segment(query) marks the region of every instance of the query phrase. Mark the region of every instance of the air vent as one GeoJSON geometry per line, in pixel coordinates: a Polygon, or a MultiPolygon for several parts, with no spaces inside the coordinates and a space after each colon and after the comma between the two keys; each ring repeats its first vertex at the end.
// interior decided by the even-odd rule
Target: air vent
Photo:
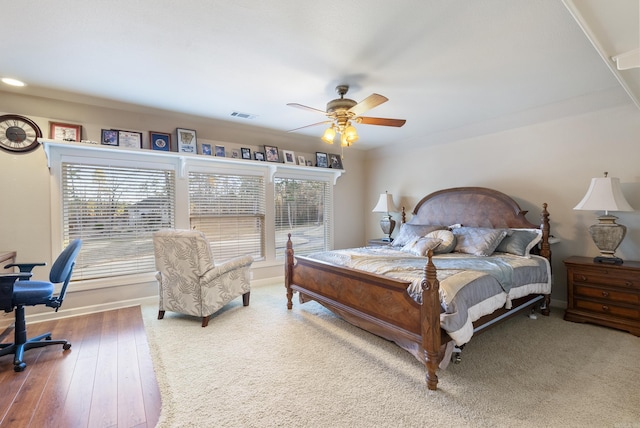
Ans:
{"type": "Polygon", "coordinates": [[[231,113],[231,116],[234,117],[245,119],[254,119],[258,116],[257,115],[245,113],[237,112],[235,111],[231,113]]]}

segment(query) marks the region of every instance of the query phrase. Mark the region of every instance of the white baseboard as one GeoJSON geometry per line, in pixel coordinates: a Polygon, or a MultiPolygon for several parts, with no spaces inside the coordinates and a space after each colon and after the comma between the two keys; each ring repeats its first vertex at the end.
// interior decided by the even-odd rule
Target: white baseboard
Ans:
{"type": "MultiPolygon", "coordinates": [[[[27,324],[72,317],[134,306],[151,305],[158,305],[158,295],[133,299],[117,301],[101,304],[68,309],[61,308],[57,313],[53,310],[25,316],[27,324]]],[[[257,288],[269,285],[284,284],[284,277],[277,277],[273,278],[260,279],[251,281],[251,288],[257,288]]],[[[14,323],[14,312],[0,313],[0,329],[5,329],[14,323]]]]}

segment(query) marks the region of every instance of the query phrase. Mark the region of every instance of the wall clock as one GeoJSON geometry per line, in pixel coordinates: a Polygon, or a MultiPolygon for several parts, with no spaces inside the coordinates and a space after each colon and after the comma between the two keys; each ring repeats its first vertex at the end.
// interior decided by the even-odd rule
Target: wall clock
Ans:
{"type": "Polygon", "coordinates": [[[30,119],[19,115],[10,114],[0,116],[0,148],[12,152],[28,152],[38,148],[38,138],[42,137],[42,133],[37,124],[30,119]]]}

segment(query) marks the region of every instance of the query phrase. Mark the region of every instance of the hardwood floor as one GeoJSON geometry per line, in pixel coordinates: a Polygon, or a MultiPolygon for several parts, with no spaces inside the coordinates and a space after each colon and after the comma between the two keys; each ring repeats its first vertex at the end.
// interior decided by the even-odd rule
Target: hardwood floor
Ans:
{"type": "MultiPolygon", "coordinates": [[[[68,339],[72,345],[71,350],[63,351],[61,346],[52,346],[28,350],[25,354],[26,369],[19,373],[13,371],[13,355],[0,356],[0,427],[154,427],[158,421],[161,405],[160,395],[153,368],[141,314],[139,306],[88,315],[27,325],[28,338],[50,331],[53,339],[68,339]]],[[[13,342],[13,328],[2,333],[0,340],[4,343],[13,342]]]]}

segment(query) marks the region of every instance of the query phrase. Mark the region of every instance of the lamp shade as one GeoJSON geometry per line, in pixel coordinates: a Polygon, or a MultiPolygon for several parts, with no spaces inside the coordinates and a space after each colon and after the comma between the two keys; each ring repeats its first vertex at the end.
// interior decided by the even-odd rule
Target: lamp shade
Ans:
{"type": "Polygon", "coordinates": [[[625,198],[621,190],[619,178],[607,177],[605,172],[605,178],[593,178],[585,196],[574,208],[574,210],[605,211],[606,214],[609,211],[634,211],[625,198]]]}
{"type": "Polygon", "coordinates": [[[381,193],[378,201],[376,205],[371,212],[382,212],[386,213],[391,212],[395,212],[396,208],[393,202],[392,195],[386,192],[382,194],[381,193]]]}

